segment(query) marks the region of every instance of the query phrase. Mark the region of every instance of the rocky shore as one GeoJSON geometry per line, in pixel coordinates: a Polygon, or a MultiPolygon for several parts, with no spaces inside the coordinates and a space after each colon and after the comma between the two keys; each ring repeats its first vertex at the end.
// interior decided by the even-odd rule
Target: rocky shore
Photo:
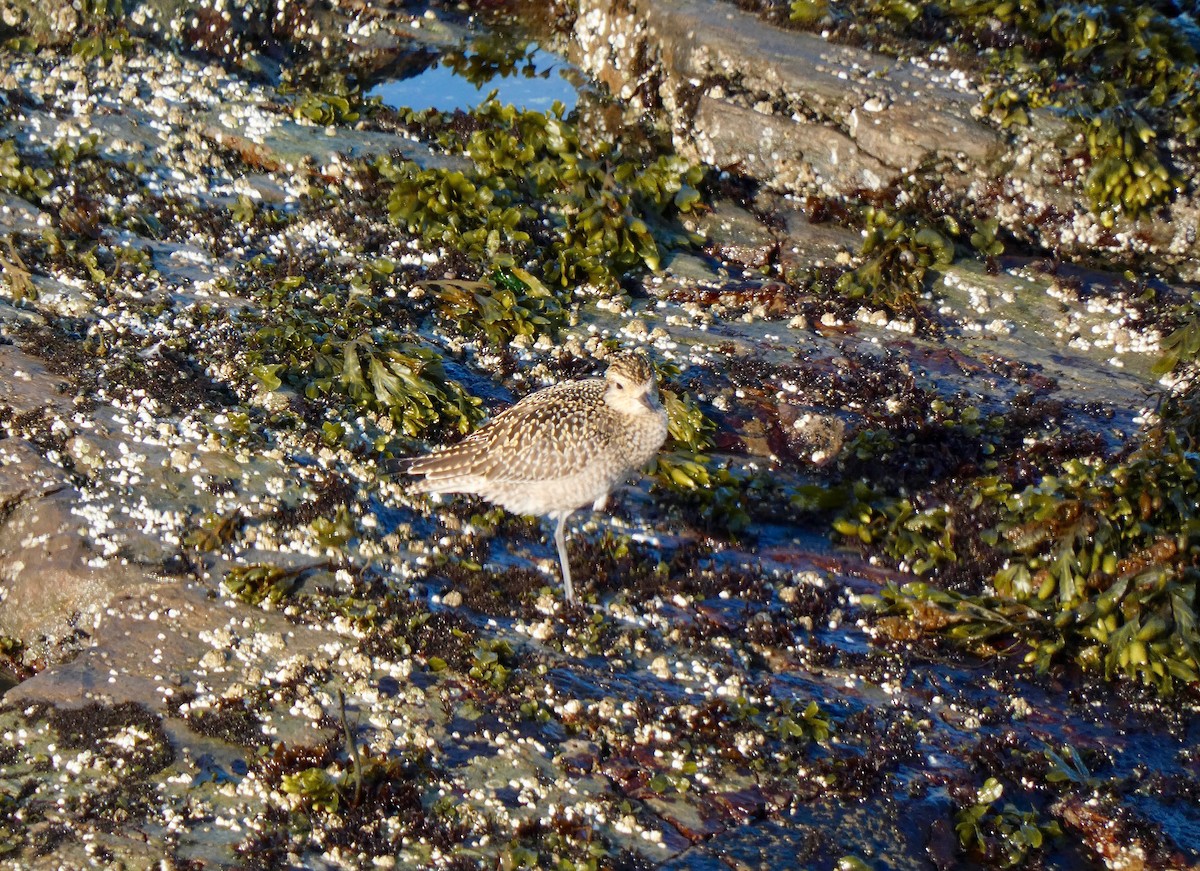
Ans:
{"type": "MultiPolygon", "coordinates": [[[[0,265],[0,640],[9,678],[0,713],[0,866],[16,868],[646,868],[1200,868],[1194,625],[1197,547],[1185,329],[1196,269],[1196,195],[1189,183],[1145,213],[1090,202],[1081,130],[1052,106],[1028,106],[1027,125],[998,122],[984,69],[933,43],[920,55],[858,38],[828,9],[798,23],[794,6],[694,0],[556,5],[546,21],[446,5],[284,3],[0,4],[0,265]],[[658,364],[672,418],[671,441],[654,468],[618,494],[611,514],[577,514],[569,545],[585,607],[564,608],[548,528],[465,499],[434,501],[407,493],[393,460],[460,437],[490,412],[543,385],[600,371],[609,353],[644,346],[658,364]],[[521,65],[534,38],[589,79],[574,110],[538,114],[486,103],[469,114],[379,105],[366,87],[440,63],[477,80],[521,65]]],[[[1188,175],[1194,156],[1183,138],[1171,145],[1174,175],[1188,175]]]]}

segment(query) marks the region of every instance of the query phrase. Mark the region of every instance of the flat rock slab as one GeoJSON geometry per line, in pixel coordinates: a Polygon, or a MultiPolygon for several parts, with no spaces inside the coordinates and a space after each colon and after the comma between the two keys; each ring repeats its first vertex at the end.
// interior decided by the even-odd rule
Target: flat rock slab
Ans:
{"type": "Polygon", "coordinates": [[[737,167],[777,188],[790,189],[812,183],[829,192],[859,188],[881,189],[902,172],[933,156],[961,156],[974,164],[988,163],[1006,150],[1002,136],[970,115],[978,95],[964,90],[948,75],[848,46],[834,45],[812,34],[780,30],[729,4],[696,0],[643,0],[615,15],[607,3],[583,2],[575,30],[583,65],[624,99],[638,99],[650,79],[631,59],[638,56],[654,59],[658,80],[652,90],[673,114],[680,149],[718,166],[737,167]]]}
{"type": "Polygon", "coordinates": [[[178,704],[183,691],[194,691],[198,683],[219,695],[245,680],[250,670],[278,664],[284,649],[292,656],[312,656],[326,638],[322,633],[291,624],[281,615],[210,597],[206,589],[169,578],[146,578],[144,583],[112,598],[105,614],[89,635],[91,645],[69,661],[44,670],[5,693],[5,701],[19,705],[39,701],[59,706],[75,707],[90,703],[113,706],[132,702],[158,712],[178,704]]]}
{"type": "Polygon", "coordinates": [[[74,512],[80,496],[59,467],[47,461],[33,446],[21,439],[0,440],[0,597],[0,634],[16,639],[33,651],[48,650],[99,615],[99,611],[118,591],[146,579],[142,571],[122,564],[108,565],[104,559],[98,561],[86,538],[87,520],[74,512]]]}
{"type": "Polygon", "coordinates": [[[5,375],[0,381],[0,407],[6,406],[14,413],[20,415],[34,414],[44,410],[67,414],[72,410],[71,398],[66,393],[69,387],[68,381],[49,372],[44,363],[13,345],[0,345],[0,369],[5,375]]]}

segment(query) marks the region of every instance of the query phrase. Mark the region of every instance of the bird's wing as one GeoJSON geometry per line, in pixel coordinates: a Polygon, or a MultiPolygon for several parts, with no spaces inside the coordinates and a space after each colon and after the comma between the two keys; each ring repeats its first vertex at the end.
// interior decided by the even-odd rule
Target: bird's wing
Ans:
{"type": "Polygon", "coordinates": [[[595,414],[596,408],[583,402],[561,402],[545,396],[545,401],[534,402],[522,408],[516,406],[496,421],[491,435],[485,473],[489,480],[516,483],[551,480],[570,477],[580,472],[597,459],[610,440],[610,432],[604,425],[607,416],[595,414]]]}
{"type": "Polygon", "coordinates": [[[586,468],[610,439],[602,411],[604,384],[601,380],[559,384],[530,395],[500,414],[462,442],[412,461],[407,469],[411,474],[424,475],[431,481],[460,477],[482,477],[493,483],[523,483],[569,477],[586,468]]]}

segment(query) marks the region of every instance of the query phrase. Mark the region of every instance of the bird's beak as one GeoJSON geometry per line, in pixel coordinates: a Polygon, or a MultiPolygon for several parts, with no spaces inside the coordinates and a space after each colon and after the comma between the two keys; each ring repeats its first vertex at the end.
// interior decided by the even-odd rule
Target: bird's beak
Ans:
{"type": "Polygon", "coordinates": [[[656,391],[651,390],[644,393],[640,396],[641,401],[648,410],[653,411],[657,411],[656,403],[657,395],[656,391]]]}

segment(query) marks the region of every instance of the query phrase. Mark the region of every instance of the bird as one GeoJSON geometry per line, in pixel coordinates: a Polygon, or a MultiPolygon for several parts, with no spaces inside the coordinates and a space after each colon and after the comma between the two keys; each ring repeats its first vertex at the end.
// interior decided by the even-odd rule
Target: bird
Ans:
{"type": "Polygon", "coordinates": [[[603,378],[564,381],[531,393],[494,417],[460,442],[408,460],[406,473],[421,477],[410,486],[411,492],[436,494],[472,493],[515,514],[544,516],[556,521],[554,537],[559,556],[566,604],[576,604],[564,535],[568,517],[590,503],[595,511],[602,511],[611,492],[655,456],[668,435],[668,416],[659,396],[654,369],[648,356],[641,349],[613,354],[603,378]]]}

